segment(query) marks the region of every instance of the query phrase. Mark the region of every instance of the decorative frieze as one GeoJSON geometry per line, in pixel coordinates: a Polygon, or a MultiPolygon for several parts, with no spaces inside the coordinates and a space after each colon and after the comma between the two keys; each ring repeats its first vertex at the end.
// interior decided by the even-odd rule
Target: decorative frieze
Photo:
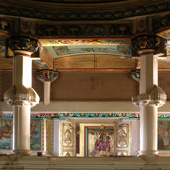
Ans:
{"type": "Polygon", "coordinates": [[[37,25],[36,28],[36,35],[44,37],[42,36],[49,37],[47,36],[64,37],[72,37],[77,36],[75,37],[80,37],[84,36],[89,37],[111,37],[117,36],[117,37],[121,36],[125,36],[126,37],[131,35],[132,33],[131,34],[132,25],[130,24],[121,24],[103,25],[93,25],[95,24],[87,25],[77,25],[78,24],[74,25],[37,25]]]}
{"type": "MultiPolygon", "coordinates": [[[[123,118],[128,119],[126,118],[131,119],[139,119],[140,117],[139,113],[40,113],[36,114],[31,114],[31,118],[38,119],[45,119],[43,118],[49,119],[72,118],[94,118],[96,117],[101,118],[99,117],[106,118],[123,118]]],[[[11,114],[3,114],[3,118],[9,118],[9,119],[13,118],[13,115],[11,114]]],[[[169,116],[167,117],[170,117],[170,113],[169,116]]]]}
{"type": "MultiPolygon", "coordinates": [[[[116,20],[120,18],[125,18],[137,16],[141,15],[145,15],[154,13],[158,13],[164,11],[169,11],[170,2],[159,2],[157,3],[151,4],[147,4],[142,6],[138,6],[120,9],[113,9],[105,11],[106,10],[96,10],[98,11],[90,10],[88,8],[88,12],[79,9],[67,11],[68,10],[57,10],[55,5],[55,9],[53,5],[51,8],[53,8],[48,10],[39,9],[37,10],[32,8],[11,6],[1,4],[0,10],[0,14],[7,15],[13,15],[23,17],[32,18],[47,19],[55,21],[77,21],[81,20],[83,21],[87,21],[92,20],[90,21],[96,20],[100,21],[105,20],[116,20]]],[[[34,5],[35,7],[35,3],[34,1],[34,5]]]]}
{"type": "Polygon", "coordinates": [[[170,15],[164,15],[166,16],[158,17],[153,18],[153,24],[154,32],[157,32],[162,31],[166,29],[169,29],[170,23],[170,15]]]}

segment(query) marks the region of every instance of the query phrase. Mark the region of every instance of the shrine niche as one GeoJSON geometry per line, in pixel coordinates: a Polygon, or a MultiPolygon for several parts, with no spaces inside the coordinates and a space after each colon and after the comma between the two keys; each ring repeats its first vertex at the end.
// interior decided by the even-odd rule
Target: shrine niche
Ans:
{"type": "Polygon", "coordinates": [[[107,123],[101,124],[95,123],[91,124],[87,123],[80,123],[80,140],[79,138],[80,144],[79,143],[80,149],[80,154],[77,156],[92,157],[108,157],[117,155],[121,156],[130,155],[131,149],[131,134],[132,136],[131,127],[131,123],[123,123],[123,121],[120,125],[116,120],[113,124],[105,124],[107,123]]]}
{"type": "Polygon", "coordinates": [[[98,157],[107,156],[105,157],[111,156],[114,152],[114,127],[104,127],[100,126],[102,127],[89,127],[86,132],[87,137],[86,140],[86,156],[91,157],[98,157]],[[105,129],[102,129],[103,128],[105,129]]]}

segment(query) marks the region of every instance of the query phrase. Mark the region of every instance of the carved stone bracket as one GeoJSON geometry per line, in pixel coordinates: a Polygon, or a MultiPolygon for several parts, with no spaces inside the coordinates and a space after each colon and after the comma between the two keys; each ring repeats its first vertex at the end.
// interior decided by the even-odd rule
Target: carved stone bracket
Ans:
{"type": "Polygon", "coordinates": [[[37,72],[37,77],[40,81],[44,82],[49,81],[51,82],[55,80],[59,77],[59,72],[51,70],[41,70],[37,72]]]}
{"type": "Polygon", "coordinates": [[[135,105],[140,106],[150,105],[154,105],[158,107],[160,107],[166,103],[167,96],[163,90],[158,86],[155,85],[151,92],[148,94],[140,94],[136,97],[132,97],[132,100],[135,105]]]}
{"type": "Polygon", "coordinates": [[[159,47],[159,43],[156,37],[156,35],[149,35],[145,34],[147,35],[141,35],[136,37],[132,39],[132,43],[133,51],[136,53],[140,54],[144,52],[144,53],[148,53],[150,52],[154,53],[158,48],[159,47]]]}
{"type": "Polygon", "coordinates": [[[133,79],[139,82],[140,80],[140,69],[135,69],[137,70],[132,70],[130,74],[133,79]]]}
{"type": "Polygon", "coordinates": [[[44,104],[46,105],[50,104],[50,96],[51,86],[51,82],[52,82],[58,78],[59,77],[59,73],[55,71],[51,70],[40,70],[42,71],[38,71],[37,78],[44,83],[44,104]]]}
{"type": "Polygon", "coordinates": [[[19,54],[30,55],[36,51],[38,49],[37,40],[33,38],[22,36],[12,36],[14,37],[10,37],[7,41],[8,47],[12,49],[15,54],[19,54]]]}

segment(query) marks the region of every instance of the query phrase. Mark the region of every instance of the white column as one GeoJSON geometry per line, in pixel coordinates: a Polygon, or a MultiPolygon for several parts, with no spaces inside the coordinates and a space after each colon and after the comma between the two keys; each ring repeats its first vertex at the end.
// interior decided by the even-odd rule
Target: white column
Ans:
{"type": "MultiPolygon", "coordinates": [[[[158,109],[156,105],[154,104],[149,104],[145,105],[141,104],[140,107],[140,149],[139,154],[146,155],[154,154],[158,154],[157,147],[157,141],[158,143],[157,136],[157,115],[158,109]]],[[[140,94],[147,94],[151,92],[151,91],[154,87],[154,85],[158,85],[158,60],[157,56],[154,56],[153,53],[147,53],[149,54],[145,54],[141,55],[141,63],[140,78],[141,76],[140,85],[140,94]]]]}
{"type": "Polygon", "coordinates": [[[140,55],[141,59],[140,81],[140,93],[138,96],[133,98],[133,102],[140,107],[140,147],[139,156],[154,156],[158,155],[157,145],[158,143],[157,131],[158,129],[158,117],[157,119],[158,108],[164,104],[166,100],[166,95],[164,91],[158,86],[158,58],[157,56],[153,54],[153,50],[147,50],[147,53],[143,53],[140,55]]]}
{"type": "Polygon", "coordinates": [[[146,53],[148,54],[144,54],[140,55],[141,62],[140,65],[141,63],[140,76],[140,94],[144,94],[149,92],[153,89],[154,85],[158,85],[158,57],[152,53],[146,53]]]}
{"type": "Polygon", "coordinates": [[[158,154],[157,146],[158,142],[157,135],[157,126],[158,122],[157,117],[157,107],[153,105],[147,105],[145,106],[140,106],[140,149],[139,154],[142,155],[154,155],[158,154]]]}
{"type": "Polygon", "coordinates": [[[13,117],[13,152],[16,154],[21,153],[25,155],[29,155],[31,154],[30,151],[30,109],[31,107],[29,103],[28,105],[20,106],[13,106],[13,112],[14,110],[13,117]]]}
{"type": "Polygon", "coordinates": [[[25,155],[29,155],[31,154],[30,149],[30,117],[31,107],[35,106],[39,101],[39,97],[32,87],[32,63],[31,54],[32,54],[35,47],[35,40],[23,37],[13,37],[15,38],[11,38],[8,42],[11,47],[13,50],[15,55],[14,58],[13,79],[13,86],[10,88],[5,92],[4,97],[5,102],[13,107],[13,153],[16,154],[25,155]]]}

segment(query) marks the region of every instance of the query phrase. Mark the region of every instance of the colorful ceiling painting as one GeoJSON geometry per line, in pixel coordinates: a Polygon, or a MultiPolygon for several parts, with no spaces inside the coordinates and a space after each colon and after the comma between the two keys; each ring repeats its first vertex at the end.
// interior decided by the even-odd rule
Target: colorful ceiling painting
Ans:
{"type": "Polygon", "coordinates": [[[170,29],[168,29],[164,31],[158,33],[157,35],[168,40],[169,38],[170,40],[170,29]]]}
{"type": "Polygon", "coordinates": [[[43,59],[41,57],[41,60],[35,60],[33,61],[38,68],[41,69],[49,69],[49,67],[43,59]]]}
{"type": "Polygon", "coordinates": [[[104,47],[106,46],[102,46],[94,47],[96,46],[84,47],[76,47],[78,46],[74,47],[71,46],[59,47],[56,46],[54,47],[53,48],[56,53],[56,56],[53,56],[54,58],[57,57],[67,56],[71,55],[86,54],[110,54],[124,56],[131,56],[131,47],[129,46],[110,46],[104,47]]]}
{"type": "Polygon", "coordinates": [[[126,38],[122,39],[115,38],[109,39],[93,39],[87,38],[89,39],[39,39],[39,43],[43,46],[76,46],[74,45],[79,46],[83,46],[100,45],[98,46],[103,45],[131,45],[131,39],[126,38]]]}
{"type": "Polygon", "coordinates": [[[43,47],[43,49],[40,54],[41,57],[46,63],[49,67],[49,68],[53,68],[53,57],[50,52],[47,48],[48,47],[43,47]]]}
{"type": "Polygon", "coordinates": [[[39,39],[39,43],[41,44],[42,48],[41,54],[40,54],[43,61],[46,62],[46,66],[43,62],[41,65],[39,60],[35,62],[37,66],[41,69],[49,68],[52,69],[54,61],[52,60],[55,58],[68,56],[72,56],[86,54],[86,55],[91,54],[110,54],[120,56],[131,56],[132,54],[131,43],[130,39],[126,38],[122,39],[117,38],[105,39],[92,39],[88,38],[90,39],[39,39]]]}

